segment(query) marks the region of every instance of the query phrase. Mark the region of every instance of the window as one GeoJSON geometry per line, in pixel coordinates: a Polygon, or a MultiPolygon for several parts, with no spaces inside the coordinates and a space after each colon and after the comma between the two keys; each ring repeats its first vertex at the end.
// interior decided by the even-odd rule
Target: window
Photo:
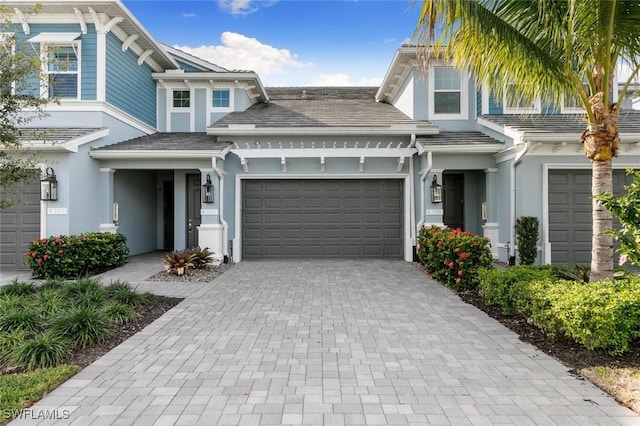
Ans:
{"type": "Polygon", "coordinates": [[[173,90],[173,108],[190,108],[190,90],[173,90]]]}
{"type": "Polygon", "coordinates": [[[466,119],[468,115],[468,85],[467,80],[460,71],[453,67],[447,66],[434,66],[429,74],[429,85],[430,89],[429,106],[429,116],[433,119],[466,119]]]}
{"type": "Polygon", "coordinates": [[[461,93],[460,74],[456,69],[449,67],[436,67],[434,70],[434,114],[460,114],[461,110],[461,93]]]}
{"type": "MultiPolygon", "coordinates": [[[[561,111],[568,113],[577,113],[575,112],[584,113],[584,107],[582,101],[578,95],[574,90],[570,92],[566,92],[563,97],[561,111]]],[[[590,89],[588,85],[584,84],[583,87],[586,92],[589,93],[590,89]]]]}
{"type": "Polygon", "coordinates": [[[532,102],[528,102],[524,101],[520,94],[520,91],[515,84],[508,84],[505,86],[503,104],[505,113],[539,113],[541,109],[539,99],[537,99],[532,102]]]}
{"type": "Polygon", "coordinates": [[[230,90],[213,90],[212,95],[212,106],[215,108],[230,108],[230,90]]]}
{"type": "Polygon", "coordinates": [[[46,49],[47,53],[47,57],[48,93],[48,98],[77,99],[79,92],[78,88],[79,80],[79,64],[77,50],[72,46],[63,46],[47,45],[46,49]]]}

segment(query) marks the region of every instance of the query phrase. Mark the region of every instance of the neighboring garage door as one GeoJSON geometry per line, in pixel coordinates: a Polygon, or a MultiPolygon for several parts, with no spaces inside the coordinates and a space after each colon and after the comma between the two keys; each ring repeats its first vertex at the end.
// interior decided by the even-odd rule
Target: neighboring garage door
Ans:
{"type": "Polygon", "coordinates": [[[273,258],[312,258],[316,257],[333,258],[403,258],[403,213],[403,181],[396,179],[330,179],[326,180],[243,180],[243,195],[242,225],[243,233],[242,249],[244,259],[273,258]]]}
{"type": "MultiPolygon", "coordinates": [[[[549,240],[551,244],[551,263],[580,264],[589,264],[591,259],[592,218],[591,205],[591,170],[549,170],[549,240]]],[[[614,193],[619,195],[624,192],[625,174],[624,170],[614,170],[613,176],[614,184],[614,193]]]]}
{"type": "Polygon", "coordinates": [[[0,212],[0,269],[5,270],[13,270],[28,269],[24,263],[29,244],[40,236],[40,201],[39,182],[21,185],[18,191],[17,200],[17,204],[10,208],[4,209],[0,212]]]}

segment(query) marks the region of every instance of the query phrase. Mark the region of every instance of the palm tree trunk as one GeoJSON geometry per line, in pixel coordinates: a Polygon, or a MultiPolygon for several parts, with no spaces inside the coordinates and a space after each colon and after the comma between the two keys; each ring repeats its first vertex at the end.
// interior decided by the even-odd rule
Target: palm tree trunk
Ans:
{"type": "MultiPolygon", "coordinates": [[[[613,277],[613,245],[611,236],[605,235],[605,231],[612,228],[613,221],[612,216],[599,202],[594,199],[592,201],[592,217],[593,225],[591,269],[589,281],[594,282],[613,277]]],[[[600,195],[602,192],[613,193],[612,164],[612,160],[598,161],[592,161],[592,196],[600,195]]]]}

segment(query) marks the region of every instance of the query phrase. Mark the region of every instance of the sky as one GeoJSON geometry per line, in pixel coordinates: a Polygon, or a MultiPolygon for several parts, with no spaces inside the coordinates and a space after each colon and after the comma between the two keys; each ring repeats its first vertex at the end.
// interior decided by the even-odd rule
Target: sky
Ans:
{"type": "Polygon", "coordinates": [[[227,69],[253,70],[258,74],[265,86],[376,86],[380,84],[392,60],[395,51],[404,43],[410,42],[418,17],[420,3],[407,0],[218,0],[185,1],[175,0],[122,0],[125,5],[156,40],[187,52],[227,69]]]}

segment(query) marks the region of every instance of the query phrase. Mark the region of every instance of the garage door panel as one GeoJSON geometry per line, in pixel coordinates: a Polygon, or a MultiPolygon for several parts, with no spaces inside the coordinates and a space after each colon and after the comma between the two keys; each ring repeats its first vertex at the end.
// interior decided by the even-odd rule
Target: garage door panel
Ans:
{"type": "Polygon", "coordinates": [[[25,264],[26,253],[31,242],[40,237],[40,181],[21,185],[16,188],[17,200],[14,206],[4,209],[0,215],[0,270],[24,270],[28,268],[25,264]]]}
{"type": "Polygon", "coordinates": [[[243,232],[243,254],[245,258],[292,257],[385,257],[402,258],[403,182],[398,179],[329,179],[325,180],[283,180],[243,181],[243,185],[250,183],[253,191],[245,191],[243,186],[243,229],[252,228],[261,229],[262,232],[243,232]],[[260,206],[270,206],[266,210],[260,206]]]}
{"type": "MultiPolygon", "coordinates": [[[[591,262],[592,223],[591,176],[591,170],[550,170],[549,175],[549,240],[551,244],[551,263],[583,264],[591,262]]],[[[624,191],[623,185],[627,179],[623,170],[614,170],[613,174],[614,186],[614,193],[620,196],[624,191]]]]}

